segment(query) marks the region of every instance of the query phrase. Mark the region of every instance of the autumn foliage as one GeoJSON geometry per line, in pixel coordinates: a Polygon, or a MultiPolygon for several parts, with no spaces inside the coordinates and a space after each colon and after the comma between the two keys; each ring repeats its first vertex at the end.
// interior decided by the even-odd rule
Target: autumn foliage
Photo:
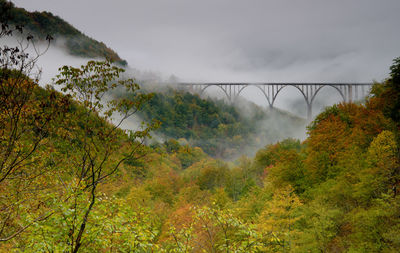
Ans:
{"type": "MultiPolygon", "coordinates": [[[[134,131],[122,130],[113,117],[117,114],[122,121],[147,106],[153,95],[140,91],[140,86],[130,79],[126,80],[118,79],[123,70],[107,62],[91,62],[79,68],[64,66],[54,82],[62,87],[63,94],[50,87],[45,89],[38,86],[37,82],[17,71],[1,70],[0,107],[0,251],[9,252],[400,252],[400,204],[400,177],[398,104],[398,68],[400,61],[396,60],[390,78],[374,85],[371,96],[362,104],[344,103],[326,108],[309,126],[307,139],[303,142],[291,138],[267,145],[258,151],[254,158],[242,157],[235,161],[223,161],[210,157],[199,147],[194,147],[182,140],[169,140],[148,146],[143,143],[150,138],[150,132],[158,126],[157,122],[143,124],[141,129],[134,131]],[[127,96],[118,97],[111,90],[126,89],[127,96]]],[[[215,120],[216,116],[203,115],[198,120],[215,120]]],[[[193,129],[202,126],[184,125],[193,129]]]]}

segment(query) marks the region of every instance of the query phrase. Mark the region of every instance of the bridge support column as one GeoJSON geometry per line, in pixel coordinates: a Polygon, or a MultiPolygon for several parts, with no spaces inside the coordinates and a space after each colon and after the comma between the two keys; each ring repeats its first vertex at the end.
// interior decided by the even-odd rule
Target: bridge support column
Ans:
{"type": "Polygon", "coordinates": [[[271,112],[274,108],[275,107],[271,104],[269,104],[268,107],[271,112]]]}
{"type": "Polygon", "coordinates": [[[348,93],[349,99],[348,97],[348,102],[351,103],[353,99],[353,91],[352,86],[350,83],[348,86],[348,93]]]}
{"type": "Polygon", "coordinates": [[[308,103],[307,104],[307,120],[310,122],[312,119],[312,104],[308,103]]]}

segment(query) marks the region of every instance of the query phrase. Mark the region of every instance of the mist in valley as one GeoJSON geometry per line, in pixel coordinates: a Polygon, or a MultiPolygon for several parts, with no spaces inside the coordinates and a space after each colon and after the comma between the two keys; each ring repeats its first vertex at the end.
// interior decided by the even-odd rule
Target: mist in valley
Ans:
{"type": "MultiPolygon", "coordinates": [[[[80,8],[71,8],[79,2],[59,3],[47,0],[31,2],[18,0],[14,3],[29,10],[50,11],[66,20],[89,36],[104,42],[129,62],[123,78],[135,78],[145,90],[161,92],[171,87],[176,88],[178,82],[370,82],[383,79],[387,74],[387,69],[398,50],[400,35],[392,32],[386,27],[393,27],[397,22],[396,1],[387,1],[386,5],[373,1],[337,1],[323,4],[317,1],[310,0],[294,3],[290,1],[254,1],[250,3],[239,1],[217,1],[187,2],[178,0],[168,1],[117,1],[112,3],[108,1],[87,1],[79,3],[80,8]],[[88,10],[96,15],[87,16],[88,10]],[[102,18],[111,15],[112,19],[102,18]]],[[[240,102],[234,105],[244,115],[251,115],[251,107],[256,105],[265,110],[266,118],[256,126],[260,135],[260,144],[255,148],[287,138],[297,138],[303,140],[306,136],[306,104],[299,91],[292,87],[286,87],[279,95],[274,105],[276,109],[303,119],[304,123],[300,128],[281,118],[276,111],[271,111],[263,94],[252,86],[242,91],[240,102]]],[[[68,55],[63,48],[63,38],[59,38],[41,58],[37,64],[43,68],[41,83],[47,85],[58,72],[58,68],[64,65],[80,66],[89,60],[68,55]]],[[[313,118],[328,105],[343,102],[340,94],[330,86],[321,90],[313,103],[313,118]]],[[[202,98],[224,99],[224,95],[218,88],[209,87],[202,98]]],[[[123,126],[128,129],[138,127],[141,120],[138,115],[123,126]]],[[[164,141],[169,136],[158,136],[157,140],[164,141]]],[[[243,153],[255,154],[251,151],[243,153]]]]}
{"type": "Polygon", "coordinates": [[[397,0],[0,0],[2,30],[0,34],[0,243],[5,252],[400,252],[400,2],[397,0]],[[29,33],[42,38],[47,32],[55,33],[50,44],[33,38],[34,43],[24,48],[17,40],[32,43],[29,33]],[[13,33],[21,31],[20,22],[28,27],[22,37],[11,34],[7,24],[17,25],[13,33]],[[28,65],[23,65],[29,52],[28,65]]]}
{"type": "MultiPolygon", "coordinates": [[[[309,123],[306,118],[306,104],[303,97],[298,90],[292,87],[287,87],[283,89],[279,95],[274,108],[270,108],[264,95],[254,86],[250,86],[242,91],[241,95],[232,104],[227,100],[225,95],[220,88],[211,86],[200,96],[204,99],[213,100],[225,100],[225,103],[232,105],[244,117],[250,119],[254,116],[254,111],[261,110],[265,113],[265,117],[261,120],[257,120],[255,126],[258,137],[247,141],[241,149],[241,153],[228,156],[216,157],[228,160],[234,160],[243,155],[252,157],[259,149],[265,146],[287,138],[293,138],[303,140],[306,138],[306,127],[309,123]],[[296,124],[292,124],[295,120],[296,124]]],[[[66,51],[63,38],[57,38],[55,42],[52,42],[48,50],[44,51],[47,46],[45,43],[37,43],[36,47],[44,53],[38,60],[37,65],[41,72],[40,86],[52,85],[55,89],[60,90],[54,83],[53,79],[59,72],[59,68],[65,65],[77,67],[85,64],[89,60],[101,60],[100,58],[94,59],[83,58],[69,55],[66,51]]],[[[185,90],[180,83],[182,78],[173,74],[166,74],[148,69],[144,70],[127,66],[121,78],[132,78],[147,92],[167,92],[171,89],[179,90],[183,92],[190,92],[190,90],[185,90]]],[[[337,91],[330,87],[321,90],[314,102],[313,109],[313,117],[321,111],[327,106],[340,102],[342,99],[337,91]]],[[[143,128],[141,124],[143,120],[137,113],[122,123],[121,129],[137,131],[143,128]]],[[[148,144],[155,143],[163,143],[172,137],[158,132],[152,133],[153,138],[147,141],[148,144]]],[[[113,123],[116,124],[121,120],[121,115],[114,115],[112,119],[113,123]]],[[[204,141],[224,142],[224,140],[206,140],[204,141]]],[[[7,41],[7,43],[12,45],[13,41],[7,41]]],[[[30,53],[33,55],[32,47],[30,53]]],[[[193,144],[189,140],[188,144],[193,144]]]]}

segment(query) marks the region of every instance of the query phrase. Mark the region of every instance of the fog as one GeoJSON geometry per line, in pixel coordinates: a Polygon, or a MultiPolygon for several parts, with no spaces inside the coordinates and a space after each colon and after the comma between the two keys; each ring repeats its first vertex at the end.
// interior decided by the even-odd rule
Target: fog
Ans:
{"type": "MultiPolygon", "coordinates": [[[[224,0],[187,1],[183,0],[115,1],[100,0],[70,1],[36,0],[14,0],[15,4],[30,10],[49,11],[61,17],[91,37],[104,42],[129,63],[130,67],[144,71],[152,71],[164,76],[177,75],[181,81],[212,82],[368,82],[374,80],[381,80],[386,77],[393,58],[399,56],[400,48],[400,33],[398,32],[400,0],[341,0],[331,1],[309,0],[296,1],[282,0],[256,0],[252,1],[224,0]]],[[[291,92],[283,96],[283,107],[297,99],[298,94],[291,92]]],[[[253,101],[261,105],[266,105],[265,98],[253,101]]],[[[247,92],[244,97],[254,99],[255,94],[247,92]]]]}
{"type": "MultiPolygon", "coordinates": [[[[127,1],[119,0],[109,1],[105,0],[65,1],[43,0],[13,0],[16,6],[25,8],[30,11],[49,11],[59,16],[89,36],[104,43],[118,54],[129,63],[125,77],[135,77],[138,81],[145,80],[147,84],[156,84],[156,88],[160,91],[159,83],[184,82],[369,82],[382,80],[388,76],[389,68],[394,58],[400,56],[400,35],[398,31],[400,4],[399,0],[341,0],[331,1],[309,0],[294,1],[286,0],[256,0],[250,1],[228,0],[206,0],[202,1],[170,0],[127,1]]],[[[63,40],[59,38],[39,60],[37,64],[43,68],[41,84],[51,83],[51,79],[58,73],[58,68],[64,65],[78,66],[86,63],[88,59],[73,57],[62,50],[63,40]]],[[[275,106],[302,117],[306,117],[306,104],[300,92],[294,88],[286,87],[278,96],[275,106]]],[[[276,138],[293,137],[304,139],[305,129],[294,129],[285,122],[271,114],[267,121],[259,124],[260,131],[271,129],[282,129],[276,138]]],[[[324,107],[342,101],[339,93],[329,86],[321,90],[313,104],[313,116],[317,115],[324,107]]],[[[269,107],[266,98],[257,88],[250,87],[241,92],[241,97],[249,100],[265,108],[269,107]]],[[[216,86],[206,90],[205,96],[223,98],[224,94],[216,86]]],[[[137,128],[140,119],[134,119],[126,122],[125,128],[137,128]]]]}
{"type": "Polygon", "coordinates": [[[400,18],[397,14],[400,8],[400,3],[396,0],[352,0],[322,1],[314,0],[292,1],[285,0],[267,1],[259,0],[249,1],[226,0],[186,1],[180,0],[160,1],[121,1],[91,0],[81,1],[73,0],[65,2],[49,0],[16,0],[15,3],[30,10],[48,10],[60,16],[90,36],[102,41],[115,50],[134,67],[175,74],[188,81],[368,81],[374,78],[381,79],[385,76],[392,59],[398,55],[400,34],[396,31],[400,18]]]}

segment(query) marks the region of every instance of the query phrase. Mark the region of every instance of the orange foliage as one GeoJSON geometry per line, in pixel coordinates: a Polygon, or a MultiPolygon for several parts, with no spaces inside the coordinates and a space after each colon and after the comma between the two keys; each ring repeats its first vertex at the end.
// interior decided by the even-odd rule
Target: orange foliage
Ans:
{"type": "Polygon", "coordinates": [[[306,142],[308,155],[306,162],[308,170],[313,176],[313,178],[324,178],[328,167],[334,166],[355,146],[359,147],[365,150],[376,135],[385,129],[390,128],[390,122],[386,119],[381,111],[369,109],[362,105],[344,103],[329,108],[319,116],[309,131],[309,137],[306,142]]]}

